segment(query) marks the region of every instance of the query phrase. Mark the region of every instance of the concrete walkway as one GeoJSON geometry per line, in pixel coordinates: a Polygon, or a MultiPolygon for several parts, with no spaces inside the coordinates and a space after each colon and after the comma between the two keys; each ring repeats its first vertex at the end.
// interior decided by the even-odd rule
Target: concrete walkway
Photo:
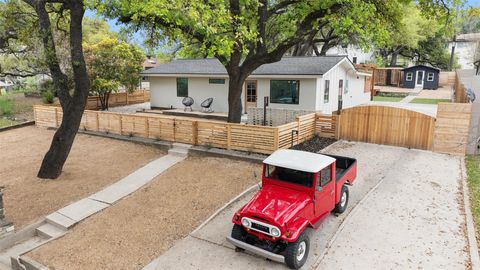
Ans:
{"type": "MultiPolygon", "coordinates": [[[[0,249],[4,249],[0,253],[0,269],[22,269],[21,263],[25,263],[21,256],[33,249],[38,247],[63,235],[76,224],[96,213],[110,206],[124,197],[134,192],[151,181],[157,176],[172,166],[186,158],[190,145],[173,144],[173,148],[169,150],[169,154],[155,160],[140,168],[117,182],[98,192],[86,198],[82,199],[56,211],[46,217],[44,222],[40,223],[38,227],[33,228],[32,232],[28,232],[28,237],[20,236],[24,239],[12,246],[4,247],[13,240],[5,239],[0,240],[0,249]],[[11,265],[11,258],[14,258],[15,265],[11,265]]],[[[27,234],[24,232],[18,232],[18,235],[27,234]]],[[[16,237],[13,234],[11,238],[16,237]]]]}
{"type": "MultiPolygon", "coordinates": [[[[329,149],[329,153],[355,157],[358,161],[358,178],[354,186],[350,188],[350,200],[347,212],[337,217],[332,215],[317,231],[309,231],[311,242],[310,255],[303,269],[383,269],[408,268],[439,269],[454,268],[463,269],[469,262],[468,252],[464,247],[468,245],[463,230],[465,221],[461,209],[461,201],[458,196],[460,173],[460,158],[423,151],[361,143],[338,142],[329,149]],[[345,219],[353,209],[352,216],[345,219]]],[[[287,269],[285,265],[267,261],[252,254],[235,252],[232,246],[224,240],[231,230],[231,218],[234,212],[251,198],[253,191],[222,211],[204,226],[180,241],[173,247],[144,268],[145,270],[160,269],[287,269]]]]}
{"type": "Polygon", "coordinates": [[[400,103],[410,103],[412,100],[416,98],[416,95],[411,94],[407,96],[403,99],[398,102],[400,103]]]}

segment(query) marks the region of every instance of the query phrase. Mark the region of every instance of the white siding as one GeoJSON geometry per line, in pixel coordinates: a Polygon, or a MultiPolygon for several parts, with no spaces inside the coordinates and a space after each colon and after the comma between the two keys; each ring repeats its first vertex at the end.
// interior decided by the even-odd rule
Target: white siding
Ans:
{"type": "MultiPolygon", "coordinates": [[[[214,98],[212,109],[217,112],[228,112],[228,79],[226,79],[225,84],[208,84],[208,77],[190,77],[188,80],[188,94],[195,100],[195,104],[192,106],[194,110],[201,110],[200,103],[204,100],[210,97],[214,98]]],[[[176,78],[172,77],[150,77],[151,103],[151,107],[165,107],[184,108],[182,101],[183,97],[177,97],[176,84],[176,78]]],[[[274,108],[281,108],[307,110],[316,110],[316,94],[317,92],[316,79],[300,79],[299,104],[282,104],[270,103],[269,107],[274,108]]],[[[270,79],[262,78],[249,78],[248,80],[257,80],[257,107],[263,107],[263,100],[265,96],[270,96],[270,79]]],[[[245,94],[243,89],[242,96],[242,107],[244,103],[245,94]]],[[[296,78],[280,78],[293,80],[296,78]]]]}
{"type": "MultiPolygon", "coordinates": [[[[225,79],[225,84],[209,84],[209,77],[190,77],[188,80],[188,95],[196,101],[192,107],[196,111],[202,110],[200,104],[209,97],[215,98],[212,104],[212,109],[217,112],[228,112],[228,79],[225,79]]],[[[164,107],[185,108],[182,103],[183,97],[177,97],[176,78],[174,77],[150,77],[151,107],[164,107]]]]}
{"type": "Polygon", "coordinates": [[[346,80],[348,79],[348,93],[342,93],[343,101],[342,105],[344,109],[356,106],[368,102],[370,97],[370,93],[364,93],[364,76],[357,76],[356,74],[346,62],[341,63],[343,64],[338,65],[325,74],[319,81],[321,92],[319,102],[316,110],[326,114],[330,114],[335,111],[338,110],[339,80],[343,79],[343,91],[345,91],[346,80]],[[329,102],[325,103],[324,100],[325,80],[330,80],[330,87],[329,102]]]}
{"type": "MultiPolygon", "coordinates": [[[[343,108],[349,108],[369,101],[370,93],[364,93],[364,76],[357,76],[349,64],[345,61],[333,68],[322,77],[314,78],[304,78],[300,79],[293,77],[269,78],[249,78],[248,80],[257,80],[257,107],[263,107],[263,101],[265,96],[270,96],[270,82],[272,79],[287,80],[294,80],[298,79],[300,81],[299,100],[299,104],[282,104],[270,103],[269,108],[279,108],[305,110],[320,111],[323,113],[329,114],[338,109],[338,100],[339,80],[343,78],[345,87],[347,77],[349,81],[349,92],[343,95],[343,108]],[[330,98],[328,103],[324,103],[324,82],[326,79],[330,80],[330,98]]],[[[201,110],[200,104],[206,99],[210,97],[214,98],[212,109],[217,112],[228,112],[228,79],[225,79],[225,84],[209,84],[209,77],[189,77],[188,82],[188,94],[196,101],[192,108],[195,110],[201,110]]],[[[165,107],[184,108],[182,101],[183,97],[177,97],[176,82],[176,77],[150,77],[151,107],[165,107]]],[[[244,99],[246,97],[243,88],[242,99],[242,106],[245,106],[244,99]]]]}

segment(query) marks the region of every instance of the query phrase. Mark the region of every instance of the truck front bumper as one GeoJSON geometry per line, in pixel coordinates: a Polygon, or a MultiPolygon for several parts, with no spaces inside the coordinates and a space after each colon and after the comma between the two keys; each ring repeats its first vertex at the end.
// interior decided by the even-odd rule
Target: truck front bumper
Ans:
{"type": "Polygon", "coordinates": [[[250,252],[279,263],[285,263],[285,261],[284,256],[271,252],[249,244],[245,242],[235,239],[227,235],[226,240],[235,246],[241,248],[250,252]]]}

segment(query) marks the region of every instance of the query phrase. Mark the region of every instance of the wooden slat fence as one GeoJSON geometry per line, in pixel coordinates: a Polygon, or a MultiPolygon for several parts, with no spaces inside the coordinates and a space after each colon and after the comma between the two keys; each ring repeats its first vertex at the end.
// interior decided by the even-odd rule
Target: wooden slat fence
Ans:
{"type": "MultiPolygon", "coordinates": [[[[469,132],[471,112],[471,104],[449,103],[439,103],[438,108],[437,119],[424,114],[400,108],[380,106],[361,106],[343,110],[341,115],[324,115],[313,113],[301,116],[297,116],[295,121],[277,127],[236,124],[200,119],[154,114],[125,114],[109,112],[85,110],[79,129],[141,137],[228,149],[267,154],[271,153],[277,149],[288,148],[303,142],[315,136],[373,143],[429,150],[458,155],[465,155],[469,132]]],[[[46,127],[58,127],[62,120],[62,112],[60,107],[52,106],[34,106],[36,125],[46,127]]]]}
{"type": "MultiPolygon", "coordinates": [[[[146,90],[142,89],[143,90],[137,90],[132,93],[123,92],[119,93],[111,93],[109,100],[109,106],[112,107],[134,104],[142,103],[150,101],[150,92],[146,90]]],[[[88,96],[86,108],[88,110],[96,110],[101,108],[100,100],[98,96],[88,96]]]]}
{"type": "Polygon", "coordinates": [[[348,140],[398,146],[421,149],[431,150],[435,118],[416,112],[399,108],[380,106],[360,106],[343,110],[340,116],[339,131],[338,138],[348,140]]]}
{"type": "Polygon", "coordinates": [[[467,103],[469,102],[468,99],[466,92],[466,90],[463,84],[460,79],[458,74],[455,75],[454,90],[455,102],[460,103],[467,103]]]}
{"type": "Polygon", "coordinates": [[[466,103],[438,103],[437,118],[435,125],[435,131],[433,139],[433,149],[435,152],[446,153],[457,155],[465,155],[466,153],[468,140],[470,129],[471,116],[472,108],[472,104],[466,103]]]}

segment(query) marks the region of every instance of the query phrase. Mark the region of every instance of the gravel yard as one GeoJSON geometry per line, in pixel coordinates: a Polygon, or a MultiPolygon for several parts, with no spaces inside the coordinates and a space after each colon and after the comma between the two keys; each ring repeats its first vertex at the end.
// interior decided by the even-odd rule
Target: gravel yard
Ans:
{"type": "Polygon", "coordinates": [[[140,269],[174,245],[176,241],[185,237],[217,209],[241,192],[261,179],[261,165],[243,161],[232,160],[224,158],[202,157],[190,157],[161,174],[148,185],[109,208],[74,227],[72,231],[65,236],[35,250],[27,255],[52,269],[140,269]]]}
{"type": "Polygon", "coordinates": [[[41,163],[43,156],[49,148],[54,131],[30,126],[22,128],[6,131],[0,133],[0,186],[5,186],[4,197],[7,218],[13,222],[17,230],[70,203],[86,196],[118,180],[152,160],[164,155],[163,151],[155,148],[111,139],[79,134],[76,139],[61,176],[55,180],[42,180],[36,177],[37,172],[41,163]]]}

